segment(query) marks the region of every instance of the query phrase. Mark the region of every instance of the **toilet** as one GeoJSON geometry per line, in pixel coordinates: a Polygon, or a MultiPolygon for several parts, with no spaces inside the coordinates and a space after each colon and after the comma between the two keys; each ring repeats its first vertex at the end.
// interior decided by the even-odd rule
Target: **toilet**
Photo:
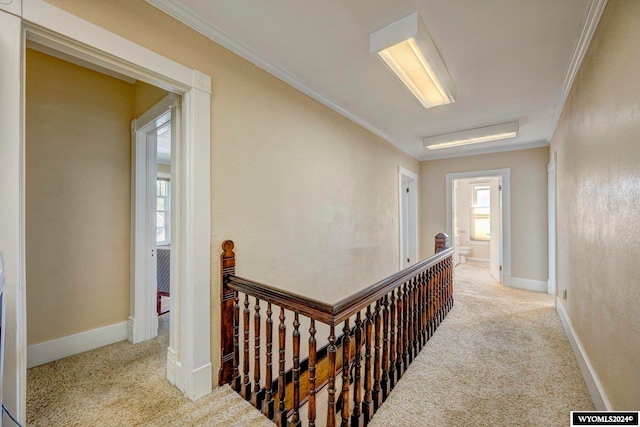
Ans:
{"type": "Polygon", "coordinates": [[[464,246],[459,246],[458,251],[460,258],[460,263],[466,263],[466,256],[470,254],[470,247],[464,246]]]}
{"type": "Polygon", "coordinates": [[[470,247],[464,246],[460,246],[460,238],[459,236],[455,236],[455,248],[454,248],[458,255],[458,263],[466,263],[466,256],[470,254],[470,247]]]}

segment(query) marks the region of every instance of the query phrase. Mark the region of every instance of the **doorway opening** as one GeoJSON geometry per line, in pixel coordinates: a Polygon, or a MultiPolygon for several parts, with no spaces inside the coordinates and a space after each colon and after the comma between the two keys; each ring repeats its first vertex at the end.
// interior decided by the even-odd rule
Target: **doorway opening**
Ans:
{"type": "Polygon", "coordinates": [[[176,212],[176,198],[172,196],[174,187],[180,185],[172,172],[176,167],[172,154],[179,145],[177,130],[179,126],[180,97],[174,94],[170,94],[131,123],[133,144],[132,157],[132,213],[131,292],[133,296],[131,303],[131,316],[129,317],[128,338],[130,342],[136,343],[155,338],[158,334],[158,316],[165,315],[165,320],[170,319],[168,314],[175,303],[170,297],[174,291],[172,285],[178,281],[175,275],[176,268],[172,269],[171,244],[179,227],[176,212]]]}
{"type": "MultiPolygon", "coordinates": [[[[5,368],[13,374],[4,377],[3,396],[7,408],[20,419],[25,419],[27,352],[27,327],[25,254],[26,250],[25,227],[25,175],[24,158],[25,138],[23,130],[26,80],[22,68],[26,54],[26,40],[35,42],[102,68],[180,94],[183,100],[181,118],[181,141],[176,161],[181,186],[174,187],[181,225],[171,246],[177,249],[176,262],[179,267],[175,318],[167,360],[167,379],[193,401],[212,391],[212,378],[210,304],[211,281],[210,262],[210,125],[211,81],[209,76],[185,66],[93,25],[44,1],[33,0],[23,4],[17,15],[0,13],[1,52],[7,60],[0,91],[3,102],[17,107],[0,119],[6,140],[0,160],[0,168],[3,172],[3,189],[11,195],[1,206],[7,220],[2,226],[1,241],[7,265],[7,291],[13,302],[6,318],[7,330],[5,368]]],[[[124,337],[127,336],[125,319],[124,337]]]]}
{"type": "Polygon", "coordinates": [[[456,263],[471,261],[486,262],[494,279],[507,286],[511,286],[510,222],[510,169],[505,169],[446,174],[446,231],[454,248],[454,259],[456,263]]]}

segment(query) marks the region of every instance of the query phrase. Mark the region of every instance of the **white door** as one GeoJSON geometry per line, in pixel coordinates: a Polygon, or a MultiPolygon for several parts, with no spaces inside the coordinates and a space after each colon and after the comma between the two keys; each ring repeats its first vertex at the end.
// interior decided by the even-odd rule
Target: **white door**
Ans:
{"type": "Polygon", "coordinates": [[[400,252],[400,270],[414,264],[418,261],[418,233],[417,229],[418,217],[417,175],[403,168],[399,168],[399,214],[400,252]]]}
{"type": "Polygon", "coordinates": [[[490,271],[494,279],[502,283],[501,252],[502,245],[501,242],[501,200],[502,198],[500,194],[501,188],[502,187],[500,178],[493,178],[490,182],[490,271]]]}

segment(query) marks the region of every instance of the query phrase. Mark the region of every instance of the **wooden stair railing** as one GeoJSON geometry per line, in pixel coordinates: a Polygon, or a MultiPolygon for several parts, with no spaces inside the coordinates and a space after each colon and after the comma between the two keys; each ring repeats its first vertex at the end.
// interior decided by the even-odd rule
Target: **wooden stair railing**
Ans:
{"type": "Polygon", "coordinates": [[[305,402],[308,406],[308,426],[316,426],[316,393],[327,385],[327,426],[335,427],[337,410],[341,426],[366,426],[422,348],[430,338],[453,305],[453,249],[446,247],[447,236],[441,233],[435,237],[435,255],[428,258],[333,304],[329,304],[235,275],[234,243],[229,240],[222,243],[221,265],[222,283],[221,337],[222,355],[219,384],[227,384],[279,426],[301,426],[300,408],[305,402]],[[308,317],[308,358],[301,360],[301,320],[308,317]],[[328,344],[318,351],[317,321],[329,326],[328,344]],[[343,377],[341,390],[336,390],[336,381],[339,374],[343,377]],[[277,333],[277,351],[274,356],[274,333],[277,333]],[[287,337],[287,327],[293,328],[289,343],[287,337]],[[264,306],[266,318],[263,323],[261,311],[264,306]],[[289,362],[287,356],[289,344],[292,350],[289,362]]]}

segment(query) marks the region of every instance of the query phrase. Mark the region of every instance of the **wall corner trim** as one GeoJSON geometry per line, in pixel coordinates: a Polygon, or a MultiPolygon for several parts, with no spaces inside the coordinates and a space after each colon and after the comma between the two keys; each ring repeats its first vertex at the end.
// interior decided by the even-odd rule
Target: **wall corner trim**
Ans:
{"type": "Polygon", "coordinates": [[[568,317],[562,301],[556,297],[556,309],[561,321],[570,344],[579,366],[595,407],[599,411],[611,411],[612,407],[607,397],[596,373],[591,364],[587,354],[568,317]]]}
{"type": "Polygon", "coordinates": [[[127,339],[128,320],[119,323],[51,340],[27,346],[27,368],[31,368],[37,366],[107,345],[122,341],[127,339]]]}

